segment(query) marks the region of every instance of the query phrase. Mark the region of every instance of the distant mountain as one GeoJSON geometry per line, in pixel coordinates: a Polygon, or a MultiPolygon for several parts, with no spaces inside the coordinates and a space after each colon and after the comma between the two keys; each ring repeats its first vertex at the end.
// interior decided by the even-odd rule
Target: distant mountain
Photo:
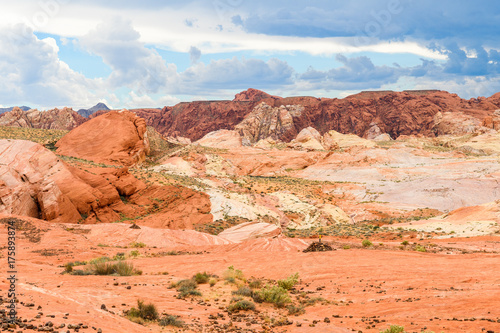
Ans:
{"type": "Polygon", "coordinates": [[[88,109],[81,109],[77,111],[79,114],[86,118],[87,118],[92,114],[98,111],[105,110],[111,110],[103,103],[99,103],[94,106],[88,109]]]}
{"type": "MultiPolygon", "coordinates": [[[[0,108],[0,114],[7,112],[8,112],[12,111],[14,107],[9,107],[7,108],[0,108]]],[[[19,108],[24,111],[27,111],[31,109],[31,107],[25,106],[20,106],[19,108]]]]}

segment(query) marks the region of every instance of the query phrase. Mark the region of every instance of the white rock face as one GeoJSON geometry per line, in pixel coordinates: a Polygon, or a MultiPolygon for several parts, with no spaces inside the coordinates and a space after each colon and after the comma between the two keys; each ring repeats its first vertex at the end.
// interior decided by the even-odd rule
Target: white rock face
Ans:
{"type": "Polygon", "coordinates": [[[276,225],[267,223],[259,222],[246,222],[227,229],[222,232],[218,235],[220,237],[236,243],[240,243],[247,240],[251,239],[260,238],[264,238],[277,236],[281,234],[281,229],[276,225]]]}

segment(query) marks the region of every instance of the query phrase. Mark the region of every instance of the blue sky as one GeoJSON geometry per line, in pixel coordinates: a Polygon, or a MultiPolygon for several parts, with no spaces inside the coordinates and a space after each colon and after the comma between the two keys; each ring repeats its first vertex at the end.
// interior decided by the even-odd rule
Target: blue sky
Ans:
{"type": "Polygon", "coordinates": [[[94,0],[25,0],[2,5],[0,15],[0,106],[27,105],[43,109],[66,106],[77,109],[103,102],[114,108],[159,107],[185,101],[208,99],[232,99],[235,93],[251,87],[281,96],[306,95],[321,97],[342,97],[365,90],[443,89],[467,98],[491,95],[500,90],[500,3],[496,1],[360,0],[275,1],[249,0],[172,1],[94,0]]]}

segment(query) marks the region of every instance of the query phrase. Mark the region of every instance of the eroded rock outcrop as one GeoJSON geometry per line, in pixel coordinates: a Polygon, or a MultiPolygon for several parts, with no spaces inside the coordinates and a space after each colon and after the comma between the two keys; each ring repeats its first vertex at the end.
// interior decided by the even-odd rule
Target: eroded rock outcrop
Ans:
{"type": "Polygon", "coordinates": [[[60,140],[56,144],[58,154],[60,154],[93,161],[99,163],[129,166],[144,161],[149,151],[149,141],[147,137],[146,122],[131,111],[122,110],[124,111],[111,111],[89,121],[74,129],[60,140]]]}
{"type": "Polygon", "coordinates": [[[198,145],[215,148],[237,148],[242,146],[242,139],[237,131],[225,130],[219,130],[217,131],[208,133],[201,139],[196,142],[197,146],[198,145]]]}
{"type": "Polygon", "coordinates": [[[252,145],[263,139],[270,138],[275,140],[280,139],[284,140],[293,138],[296,134],[296,130],[294,126],[293,117],[300,116],[303,109],[300,105],[289,105],[277,107],[272,107],[263,102],[254,108],[245,118],[242,122],[235,126],[235,130],[243,137],[243,145],[252,145]]]}
{"type": "MultiPolygon", "coordinates": [[[[69,167],[58,158],[55,154],[38,144],[29,141],[17,140],[0,140],[0,199],[0,212],[8,214],[15,214],[66,223],[75,223],[84,219],[91,214],[101,215],[101,221],[113,220],[118,214],[110,216],[104,212],[108,206],[117,203],[121,203],[119,190],[103,177],[69,167]]],[[[120,177],[125,177],[128,171],[121,171],[121,176],[115,176],[117,184],[120,177]]],[[[127,188],[126,184],[121,184],[121,188],[127,188]]]]}
{"type": "Polygon", "coordinates": [[[39,111],[35,109],[24,111],[17,107],[16,107],[11,111],[0,115],[0,126],[24,127],[29,128],[57,129],[60,130],[70,130],[85,122],[86,119],[70,108],[56,109],[45,111],[39,111]]]}

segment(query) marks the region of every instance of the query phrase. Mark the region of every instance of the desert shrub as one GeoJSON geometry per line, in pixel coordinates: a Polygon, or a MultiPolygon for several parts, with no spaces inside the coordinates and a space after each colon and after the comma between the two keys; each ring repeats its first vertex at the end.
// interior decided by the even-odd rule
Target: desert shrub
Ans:
{"type": "Polygon", "coordinates": [[[172,315],[166,315],[159,320],[159,325],[162,326],[166,326],[183,327],[185,323],[177,317],[172,315]]]}
{"type": "Polygon", "coordinates": [[[144,320],[157,320],[158,318],[158,312],[155,305],[151,303],[145,304],[142,300],[138,300],[137,303],[137,308],[133,308],[129,310],[128,315],[128,317],[135,318],[140,318],[144,320]]]}
{"type": "Polygon", "coordinates": [[[271,303],[275,305],[276,307],[281,308],[285,306],[286,304],[291,303],[291,299],[287,291],[283,288],[279,286],[271,286],[267,285],[267,286],[258,291],[253,293],[253,297],[254,301],[259,303],[264,302],[271,303]]]}
{"type": "Polygon", "coordinates": [[[366,248],[366,247],[370,247],[373,246],[373,243],[367,239],[366,239],[362,241],[362,246],[366,248]]]}
{"type": "Polygon", "coordinates": [[[73,263],[68,263],[64,265],[64,269],[66,270],[63,270],[67,273],[71,273],[73,270],[73,263]]]}
{"type": "Polygon", "coordinates": [[[88,270],[89,274],[100,275],[112,275],[114,274],[122,276],[142,275],[142,271],[135,269],[132,263],[129,263],[124,261],[120,261],[116,263],[109,262],[105,261],[104,262],[100,261],[101,262],[95,262],[89,265],[88,270]]]}
{"type": "Polygon", "coordinates": [[[92,259],[89,262],[89,264],[102,263],[111,261],[113,260],[108,257],[105,256],[101,257],[100,257],[92,259]]]}
{"type": "Polygon", "coordinates": [[[248,286],[253,289],[258,289],[262,287],[262,281],[260,280],[253,280],[249,282],[248,286]]]}
{"type": "Polygon", "coordinates": [[[137,250],[134,250],[129,253],[129,257],[130,257],[134,258],[139,256],[140,254],[141,253],[137,250]]]}
{"type": "Polygon", "coordinates": [[[396,325],[392,325],[387,329],[386,330],[379,332],[382,333],[405,333],[405,331],[404,327],[396,325]]]}
{"type": "Polygon", "coordinates": [[[417,245],[416,247],[416,251],[421,252],[427,252],[426,248],[423,246],[417,245]]]}
{"type": "Polygon", "coordinates": [[[228,306],[228,310],[232,312],[242,310],[246,311],[249,310],[255,310],[255,305],[253,302],[246,300],[240,300],[228,306]]]}
{"type": "Polygon", "coordinates": [[[238,290],[232,292],[232,294],[237,295],[243,296],[250,297],[252,296],[253,292],[251,288],[247,286],[243,286],[239,288],[238,289],[238,290]]]}
{"type": "Polygon", "coordinates": [[[240,270],[234,269],[233,265],[232,267],[231,265],[224,273],[224,278],[227,282],[232,283],[236,283],[237,280],[245,281],[245,279],[242,271],[240,270]]]}
{"type": "Polygon", "coordinates": [[[343,248],[344,249],[346,250],[351,248],[350,245],[344,245],[343,248]]]}
{"type": "Polygon", "coordinates": [[[192,279],[198,284],[204,284],[208,283],[210,276],[205,272],[201,273],[196,273],[193,277],[192,279]]]}
{"type": "Polygon", "coordinates": [[[201,292],[196,289],[198,285],[195,280],[189,279],[178,281],[175,285],[179,293],[177,297],[180,298],[184,298],[188,296],[201,296],[201,292]]]}
{"type": "Polygon", "coordinates": [[[75,269],[69,274],[79,276],[93,275],[93,272],[86,270],[79,269],[75,269]]]}
{"type": "Polygon", "coordinates": [[[90,271],[94,273],[96,275],[110,275],[115,273],[115,269],[114,264],[113,264],[109,262],[95,262],[90,264],[90,271]]]}
{"type": "Polygon", "coordinates": [[[114,270],[118,275],[123,276],[142,275],[142,271],[138,270],[135,269],[132,263],[130,263],[123,261],[119,261],[118,263],[114,264],[114,270]]]}
{"type": "Polygon", "coordinates": [[[297,316],[305,313],[305,307],[300,305],[297,306],[293,304],[292,304],[288,306],[287,305],[288,314],[291,315],[295,315],[297,316]]]}
{"type": "Polygon", "coordinates": [[[278,286],[284,288],[282,289],[288,290],[292,289],[298,282],[299,275],[300,274],[296,273],[287,278],[287,279],[277,281],[278,286]]]}
{"type": "Polygon", "coordinates": [[[217,283],[217,279],[213,278],[212,277],[209,281],[210,288],[211,287],[212,287],[217,283]]]}
{"type": "Polygon", "coordinates": [[[404,241],[400,244],[404,246],[409,245],[409,242],[407,240],[404,241]]]}
{"type": "Polygon", "coordinates": [[[146,247],[146,244],[142,242],[134,242],[130,243],[129,247],[134,248],[142,248],[146,247]]]}
{"type": "Polygon", "coordinates": [[[114,261],[120,260],[124,260],[125,258],[125,253],[117,253],[113,258],[114,261]]]}

